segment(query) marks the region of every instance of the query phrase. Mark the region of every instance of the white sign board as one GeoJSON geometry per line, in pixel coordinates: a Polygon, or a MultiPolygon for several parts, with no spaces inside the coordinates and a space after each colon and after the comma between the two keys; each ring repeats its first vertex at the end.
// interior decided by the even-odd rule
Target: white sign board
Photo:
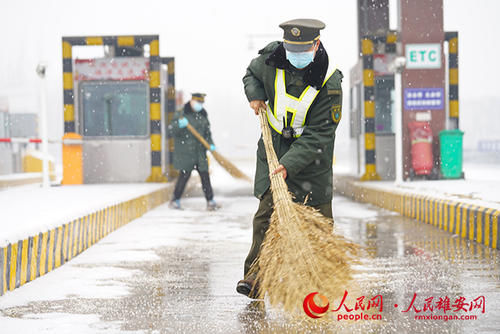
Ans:
{"type": "Polygon", "coordinates": [[[435,43],[437,44],[406,44],[406,69],[437,69],[441,68],[441,44],[435,43]]]}

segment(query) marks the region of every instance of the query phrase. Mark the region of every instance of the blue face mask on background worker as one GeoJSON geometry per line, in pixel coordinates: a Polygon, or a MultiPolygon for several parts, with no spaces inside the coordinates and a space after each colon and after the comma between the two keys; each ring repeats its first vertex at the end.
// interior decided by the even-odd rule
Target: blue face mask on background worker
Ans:
{"type": "Polygon", "coordinates": [[[203,108],[203,104],[199,102],[195,101],[193,101],[191,105],[193,110],[196,112],[200,112],[203,108]]]}
{"type": "Polygon", "coordinates": [[[297,52],[291,52],[287,50],[286,51],[286,57],[287,59],[292,65],[293,66],[298,69],[302,69],[309,65],[314,59],[315,53],[315,51],[297,52]]]}

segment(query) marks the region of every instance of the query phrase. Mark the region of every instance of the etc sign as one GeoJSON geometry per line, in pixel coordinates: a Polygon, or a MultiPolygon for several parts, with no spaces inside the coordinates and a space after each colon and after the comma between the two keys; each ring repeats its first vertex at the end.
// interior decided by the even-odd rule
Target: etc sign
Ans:
{"type": "Polygon", "coordinates": [[[441,44],[406,44],[406,69],[437,69],[441,68],[441,44]]]}

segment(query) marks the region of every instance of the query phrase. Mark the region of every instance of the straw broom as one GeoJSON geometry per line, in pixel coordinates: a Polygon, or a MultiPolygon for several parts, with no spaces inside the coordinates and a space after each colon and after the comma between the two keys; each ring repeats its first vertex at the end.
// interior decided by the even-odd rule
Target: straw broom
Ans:
{"type": "Polygon", "coordinates": [[[269,168],[274,209],[268,230],[258,256],[249,273],[257,273],[256,279],[259,285],[259,299],[267,295],[271,304],[276,306],[280,305],[287,311],[292,311],[301,306],[305,296],[312,292],[318,292],[327,297],[331,301],[343,294],[347,284],[351,279],[352,271],[350,265],[356,262],[358,254],[358,246],[347,240],[342,236],[333,233],[333,221],[325,217],[313,208],[293,202],[282,174],[270,174],[280,165],[273,147],[265,110],[260,110],[259,116],[269,168]]]}
{"type": "Polygon", "coordinates": [[[187,128],[202,144],[207,150],[209,150],[217,161],[225,170],[229,172],[229,174],[236,178],[243,179],[252,183],[252,179],[245,174],[241,171],[233,164],[226,158],[222,156],[222,155],[215,151],[210,151],[210,144],[207,142],[192,125],[188,123],[187,128]]]}

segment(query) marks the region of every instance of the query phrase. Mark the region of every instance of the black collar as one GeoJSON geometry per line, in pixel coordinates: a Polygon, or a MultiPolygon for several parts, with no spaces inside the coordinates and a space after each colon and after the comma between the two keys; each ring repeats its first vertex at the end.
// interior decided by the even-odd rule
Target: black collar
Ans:
{"type": "Polygon", "coordinates": [[[303,69],[299,70],[292,66],[286,58],[285,50],[282,42],[266,60],[266,64],[275,67],[285,70],[296,71],[300,71],[304,73],[303,79],[305,83],[319,90],[321,89],[328,69],[329,61],[327,53],[321,42],[317,51],[313,62],[303,69]]]}

